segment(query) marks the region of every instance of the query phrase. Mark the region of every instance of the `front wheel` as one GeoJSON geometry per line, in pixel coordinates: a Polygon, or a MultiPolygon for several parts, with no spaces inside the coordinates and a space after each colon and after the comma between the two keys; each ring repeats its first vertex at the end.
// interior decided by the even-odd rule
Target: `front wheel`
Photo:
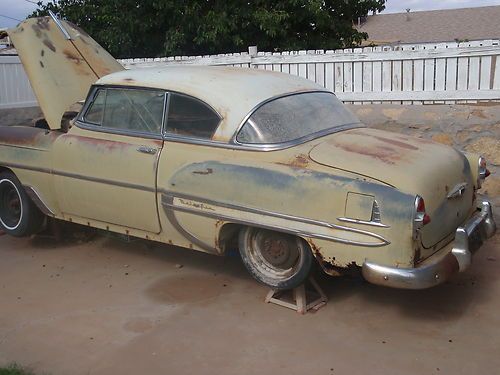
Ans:
{"type": "Polygon", "coordinates": [[[27,195],[19,181],[14,174],[8,172],[4,172],[0,174],[0,229],[6,233],[13,236],[20,237],[26,236],[34,234],[40,230],[43,224],[43,215],[34,204],[27,195]]]}
{"type": "Polygon", "coordinates": [[[274,289],[279,290],[292,289],[300,285],[306,280],[310,273],[313,262],[313,256],[306,242],[301,238],[291,235],[259,228],[248,227],[241,230],[239,237],[239,250],[244,264],[253,277],[262,283],[274,289]]]}

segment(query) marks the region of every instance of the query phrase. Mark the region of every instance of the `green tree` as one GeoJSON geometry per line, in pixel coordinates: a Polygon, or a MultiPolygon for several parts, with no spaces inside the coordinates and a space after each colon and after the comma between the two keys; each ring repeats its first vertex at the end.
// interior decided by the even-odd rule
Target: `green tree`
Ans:
{"type": "Polygon", "coordinates": [[[259,50],[274,51],[305,49],[329,49],[349,47],[366,39],[367,35],[353,28],[353,22],[373,11],[381,12],[384,8],[385,0],[281,0],[273,1],[257,0],[253,1],[229,0],[194,0],[190,1],[174,0],[53,0],[46,4],[39,3],[38,8],[31,16],[47,15],[49,9],[80,26],[116,57],[153,57],[157,56],[226,53],[244,50],[249,45],[259,45],[259,50]]]}

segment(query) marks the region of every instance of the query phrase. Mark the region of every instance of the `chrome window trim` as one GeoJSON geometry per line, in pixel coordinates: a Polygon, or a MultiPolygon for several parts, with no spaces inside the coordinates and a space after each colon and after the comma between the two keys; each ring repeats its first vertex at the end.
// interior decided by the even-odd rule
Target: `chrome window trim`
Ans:
{"type": "Polygon", "coordinates": [[[76,120],[75,123],[76,126],[82,129],[93,131],[101,133],[113,134],[131,137],[147,139],[162,140],[162,136],[150,133],[142,132],[137,132],[121,130],[116,130],[95,125],[88,123],[83,122],[79,120],[76,120]]]}
{"type": "Polygon", "coordinates": [[[339,132],[352,129],[366,127],[366,126],[360,123],[361,124],[351,124],[335,128],[327,129],[293,141],[277,144],[264,144],[254,145],[234,143],[227,143],[213,140],[199,139],[182,136],[164,135],[164,140],[167,141],[191,144],[201,145],[209,147],[215,147],[236,150],[259,152],[266,152],[282,150],[296,146],[306,142],[339,132]]]}
{"type": "Polygon", "coordinates": [[[93,85],[90,90],[84,106],[74,122],[76,126],[82,129],[104,133],[121,135],[139,138],[163,140],[162,134],[163,134],[165,128],[166,114],[166,102],[169,96],[168,91],[161,89],[144,87],[140,86],[135,87],[114,85],[93,85]],[[96,124],[85,120],[85,115],[90,108],[94,101],[98,91],[103,89],[115,89],[132,90],[151,91],[162,92],[164,97],[163,100],[162,121],[159,133],[155,133],[135,131],[111,128],[96,124]]]}
{"type": "Polygon", "coordinates": [[[285,149],[323,136],[354,128],[365,127],[361,122],[351,123],[318,131],[293,140],[277,143],[270,143],[266,144],[262,143],[257,144],[255,143],[246,143],[238,141],[237,138],[243,127],[250,117],[261,107],[268,103],[281,98],[309,93],[327,93],[337,97],[334,93],[328,90],[314,89],[308,89],[295,92],[277,95],[263,101],[254,107],[244,118],[237,128],[237,129],[230,141],[231,144],[263,150],[261,151],[267,151],[285,149]]]}
{"type": "Polygon", "coordinates": [[[97,88],[93,93],[92,98],[88,105],[87,104],[86,108],[83,108],[81,112],[81,116],[77,116],[77,121],[81,119],[84,123],[96,126],[102,126],[102,122],[104,117],[104,110],[101,117],[101,124],[96,123],[91,121],[87,121],[85,118],[86,113],[91,110],[95,101],[99,91],[104,90],[104,103],[103,107],[106,105],[107,91],[105,88],[97,88]]]}
{"type": "Polygon", "coordinates": [[[214,108],[207,103],[193,96],[176,91],[138,86],[102,85],[95,84],[90,90],[84,105],[75,123],[79,127],[88,130],[101,132],[105,133],[139,137],[150,139],[164,140],[164,141],[236,150],[259,152],[266,152],[282,150],[293,147],[314,139],[346,130],[367,127],[361,123],[348,124],[324,130],[287,142],[272,144],[249,144],[239,143],[236,139],[237,135],[247,120],[255,111],[268,102],[284,97],[306,93],[322,92],[334,95],[331,91],[314,89],[303,90],[292,93],[280,94],[267,99],[258,104],[246,115],[229,141],[230,142],[217,141],[212,139],[198,138],[181,135],[168,134],[166,130],[168,126],[168,112],[170,101],[170,93],[174,93],[190,97],[202,102],[218,115],[221,120],[219,123],[214,135],[224,119],[214,108]],[[150,133],[123,131],[103,127],[99,125],[95,125],[84,120],[84,115],[93,101],[98,89],[102,88],[114,88],[135,89],[159,91],[164,91],[166,98],[164,103],[163,120],[161,135],[154,135],[150,133]]]}
{"type": "Polygon", "coordinates": [[[258,150],[263,151],[271,151],[280,150],[288,148],[302,144],[312,140],[343,131],[357,128],[366,127],[366,126],[360,123],[352,123],[343,125],[326,129],[313,133],[307,135],[290,141],[280,143],[264,144],[258,144],[242,143],[233,138],[234,146],[244,147],[246,149],[258,150]]]}

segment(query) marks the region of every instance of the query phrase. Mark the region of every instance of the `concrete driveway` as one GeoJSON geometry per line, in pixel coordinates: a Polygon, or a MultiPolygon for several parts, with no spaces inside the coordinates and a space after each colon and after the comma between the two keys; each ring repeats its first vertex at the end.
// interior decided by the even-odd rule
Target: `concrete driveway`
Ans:
{"type": "Polygon", "coordinates": [[[14,361],[39,373],[60,374],[346,374],[494,374],[500,367],[500,314],[500,234],[495,237],[476,255],[472,269],[443,285],[427,291],[402,291],[373,286],[355,278],[319,278],[330,299],[328,305],[314,314],[301,316],[289,310],[262,302],[267,291],[250,278],[237,257],[221,258],[178,248],[160,245],[152,247],[141,241],[129,243],[114,237],[96,235],[89,240],[77,231],[61,242],[48,238],[18,239],[0,236],[0,365],[14,361]]]}

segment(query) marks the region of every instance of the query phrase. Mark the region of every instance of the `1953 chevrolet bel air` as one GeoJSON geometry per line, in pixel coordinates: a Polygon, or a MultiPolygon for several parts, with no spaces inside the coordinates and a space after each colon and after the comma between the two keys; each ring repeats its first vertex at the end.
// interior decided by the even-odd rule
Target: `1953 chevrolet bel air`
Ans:
{"type": "Polygon", "coordinates": [[[291,75],[248,69],[185,66],[126,70],[80,28],[54,17],[30,19],[9,31],[46,118],[31,127],[0,127],[0,228],[13,236],[25,236],[38,232],[49,217],[219,255],[238,247],[245,266],[257,280],[275,289],[293,288],[305,281],[315,260],[329,275],[338,275],[347,269],[359,267],[368,282],[398,288],[420,289],[436,286],[470,265],[472,253],[497,230],[489,202],[476,200],[476,192],[489,173],[484,159],[478,155],[465,155],[455,149],[422,139],[366,128],[343,105],[334,94],[311,82],[291,75]],[[68,112],[69,106],[87,97],[79,112],[68,112]]]}

